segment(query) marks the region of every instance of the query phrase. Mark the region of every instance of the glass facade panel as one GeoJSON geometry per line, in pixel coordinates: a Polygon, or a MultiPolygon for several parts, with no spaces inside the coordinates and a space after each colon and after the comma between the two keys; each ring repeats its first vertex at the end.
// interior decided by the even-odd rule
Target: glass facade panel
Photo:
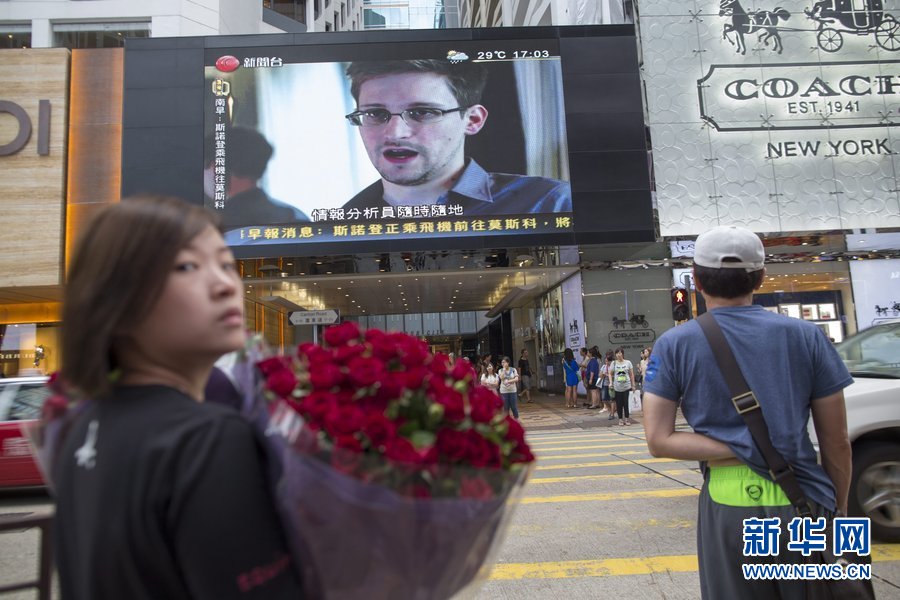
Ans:
{"type": "Polygon", "coordinates": [[[107,48],[124,47],[125,39],[130,37],[135,38],[143,38],[150,37],[150,23],[59,23],[53,25],[54,47],[79,48],[107,48]]]}
{"type": "Polygon", "coordinates": [[[32,44],[32,36],[30,30],[13,29],[0,25],[0,49],[26,48],[30,48],[32,44]]]}

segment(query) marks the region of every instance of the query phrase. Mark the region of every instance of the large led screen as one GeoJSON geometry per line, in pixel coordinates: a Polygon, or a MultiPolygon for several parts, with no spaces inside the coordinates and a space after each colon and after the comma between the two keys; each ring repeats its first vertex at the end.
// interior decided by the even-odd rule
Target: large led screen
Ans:
{"type": "Polygon", "coordinates": [[[434,30],[129,39],[126,43],[123,107],[122,194],[173,194],[219,212],[236,255],[240,258],[381,252],[634,242],[654,240],[654,224],[637,48],[633,26],[610,26],[434,30]]]}
{"type": "Polygon", "coordinates": [[[557,39],[508,42],[437,42],[408,45],[334,45],[311,57],[303,46],[274,46],[206,51],[204,183],[205,205],[221,213],[230,245],[254,245],[432,237],[445,238],[572,232],[573,222],[563,88],[557,39]]]}

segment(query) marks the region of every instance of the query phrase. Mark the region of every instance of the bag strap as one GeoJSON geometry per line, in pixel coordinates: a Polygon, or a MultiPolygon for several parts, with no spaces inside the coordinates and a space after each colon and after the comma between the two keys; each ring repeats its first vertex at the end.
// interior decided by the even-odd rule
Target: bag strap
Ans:
{"type": "Polygon", "coordinates": [[[732,397],[731,401],[747,426],[756,445],[767,465],[772,480],[780,486],[800,517],[811,516],[811,509],[805,494],[799,484],[792,468],[772,444],[768,427],[758,401],[742,374],[733,352],[720,327],[709,310],[708,311],[696,319],[708,341],[719,369],[725,379],[732,397]]]}

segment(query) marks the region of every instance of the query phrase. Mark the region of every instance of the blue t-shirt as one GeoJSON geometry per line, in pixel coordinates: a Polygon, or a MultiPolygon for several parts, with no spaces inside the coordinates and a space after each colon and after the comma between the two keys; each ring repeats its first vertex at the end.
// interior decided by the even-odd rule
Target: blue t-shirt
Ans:
{"type": "Polygon", "coordinates": [[[578,383],[578,364],[574,359],[569,361],[564,360],[563,363],[565,375],[566,386],[576,386],[578,383]]]}
{"type": "MultiPolygon", "coordinates": [[[[811,401],[833,394],[853,383],[850,374],[824,333],[813,324],[767,311],[759,305],[717,308],[712,312],[732,349],[742,373],[760,403],[774,446],[794,469],[799,483],[809,499],[831,510],[835,508],[834,486],[819,464],[807,430],[811,401]]],[[[700,326],[694,320],[666,332],[656,343],[644,377],[644,391],[673,401],[682,400],[682,412],[694,431],[726,443],[737,457],[762,476],[770,479],[766,465],[741,417],[733,406],[728,388],[700,326]]]]}
{"type": "Polygon", "coordinates": [[[588,363],[586,371],[586,384],[592,384],[596,385],[599,377],[600,369],[599,362],[597,358],[591,358],[588,363]]]}

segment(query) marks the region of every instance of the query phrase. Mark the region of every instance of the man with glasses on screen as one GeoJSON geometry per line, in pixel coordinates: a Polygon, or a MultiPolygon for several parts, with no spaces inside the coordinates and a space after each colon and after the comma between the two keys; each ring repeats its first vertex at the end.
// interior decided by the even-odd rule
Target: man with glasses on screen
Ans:
{"type": "Polygon", "coordinates": [[[345,116],[358,129],[366,152],[382,179],[363,190],[343,206],[344,210],[391,206],[442,205],[460,205],[464,216],[572,212],[570,185],[566,182],[549,178],[486,172],[475,160],[465,157],[465,137],[478,134],[485,124],[489,111],[479,103],[486,83],[486,73],[480,64],[455,64],[442,60],[398,60],[394,61],[354,62],[346,69],[357,110],[345,116]]]}

